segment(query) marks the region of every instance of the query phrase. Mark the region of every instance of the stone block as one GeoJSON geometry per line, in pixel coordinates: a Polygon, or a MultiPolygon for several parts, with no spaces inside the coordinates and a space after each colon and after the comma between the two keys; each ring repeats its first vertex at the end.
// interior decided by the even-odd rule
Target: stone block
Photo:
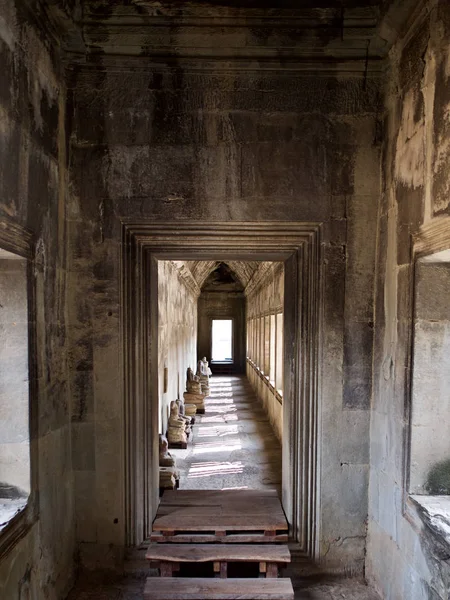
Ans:
{"type": "Polygon", "coordinates": [[[327,175],[325,154],[322,147],[310,145],[305,141],[294,141],[280,145],[275,143],[246,145],[242,150],[242,195],[247,196],[261,196],[296,197],[301,198],[306,192],[314,190],[316,199],[327,195],[328,191],[327,175]]]}
{"type": "Polygon", "coordinates": [[[74,472],[74,497],[76,521],[76,534],[77,542],[86,542],[93,543],[97,541],[97,525],[96,521],[97,513],[97,504],[95,494],[95,487],[96,475],[95,471],[83,471],[79,470],[74,472]]]}
{"type": "Polygon", "coordinates": [[[98,508],[96,514],[98,538],[99,543],[106,543],[119,545],[123,543],[124,529],[122,520],[123,510],[123,496],[122,492],[123,472],[121,454],[117,452],[117,446],[121,443],[123,427],[122,418],[112,418],[96,422],[95,452],[96,478],[95,494],[98,508]],[[111,444],[112,439],[116,440],[116,444],[111,444]]]}
{"type": "Polygon", "coordinates": [[[343,410],[341,424],[341,441],[342,445],[340,458],[343,463],[369,465],[370,433],[370,410],[343,410]]]}
{"type": "Polygon", "coordinates": [[[91,422],[74,422],[72,425],[72,465],[74,470],[89,471],[95,470],[96,461],[95,458],[95,423],[91,422]]]}
{"type": "Polygon", "coordinates": [[[450,263],[446,262],[442,263],[419,262],[416,268],[416,293],[415,312],[416,318],[433,321],[450,321],[450,304],[448,300],[450,293],[450,263]]]}
{"type": "Polygon", "coordinates": [[[370,407],[372,390],[372,357],[373,329],[370,323],[348,322],[345,327],[344,344],[344,392],[343,403],[345,408],[355,408],[364,409],[370,407]]]}
{"type": "Polygon", "coordinates": [[[368,511],[368,493],[369,471],[369,465],[341,463],[341,500],[342,504],[345,508],[345,518],[339,525],[339,530],[342,537],[365,537],[365,527],[368,511]]]}

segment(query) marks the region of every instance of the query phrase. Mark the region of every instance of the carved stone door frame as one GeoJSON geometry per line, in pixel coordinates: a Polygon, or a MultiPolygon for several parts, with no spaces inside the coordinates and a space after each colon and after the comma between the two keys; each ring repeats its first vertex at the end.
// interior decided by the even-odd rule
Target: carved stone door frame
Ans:
{"type": "Polygon", "coordinates": [[[126,545],[136,546],[148,538],[159,501],[158,490],[158,260],[259,260],[284,261],[285,269],[283,421],[284,433],[282,456],[282,502],[289,523],[291,540],[298,542],[300,555],[318,559],[320,483],[320,417],[322,290],[321,224],[292,222],[245,222],[227,223],[201,222],[145,223],[122,222],[122,280],[121,315],[123,344],[125,496],[126,545]]]}

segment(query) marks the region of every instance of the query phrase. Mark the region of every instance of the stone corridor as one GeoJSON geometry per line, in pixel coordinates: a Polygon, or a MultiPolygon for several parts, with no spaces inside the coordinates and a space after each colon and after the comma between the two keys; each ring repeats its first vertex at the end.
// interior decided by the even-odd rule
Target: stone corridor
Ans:
{"type": "Polygon", "coordinates": [[[180,489],[231,489],[235,488],[262,489],[268,488],[280,490],[281,484],[281,447],[261,406],[246,377],[230,376],[213,376],[210,381],[211,395],[206,400],[206,414],[197,416],[187,450],[170,450],[177,457],[177,466],[181,469],[180,489]]]}
{"type": "MultiPolygon", "coordinates": [[[[281,490],[281,447],[262,408],[246,377],[230,376],[215,376],[210,380],[211,396],[206,400],[206,413],[197,417],[187,450],[170,450],[177,458],[177,466],[181,469],[180,489],[274,489],[281,490]]],[[[379,600],[378,596],[371,591],[362,581],[327,575],[295,556],[295,548],[291,548],[293,562],[283,572],[283,576],[291,577],[295,593],[295,600],[379,600]]],[[[146,570],[144,561],[134,560],[127,564],[127,574],[123,576],[101,573],[84,573],[67,600],[141,600],[146,578],[153,570],[146,570]]]]}

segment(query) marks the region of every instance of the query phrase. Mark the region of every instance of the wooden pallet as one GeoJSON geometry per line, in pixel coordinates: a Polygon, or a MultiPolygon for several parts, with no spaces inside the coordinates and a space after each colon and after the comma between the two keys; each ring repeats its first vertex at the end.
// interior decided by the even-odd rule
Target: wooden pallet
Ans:
{"type": "Polygon", "coordinates": [[[198,563],[213,562],[214,574],[223,578],[227,578],[227,566],[229,562],[259,563],[260,576],[266,576],[267,578],[278,577],[279,566],[290,562],[290,553],[287,546],[279,545],[263,545],[209,544],[201,545],[179,544],[150,544],[145,557],[152,562],[154,566],[160,569],[161,576],[169,577],[180,569],[180,563],[198,563]]]}
{"type": "Polygon", "coordinates": [[[276,491],[254,490],[211,490],[207,491],[191,490],[180,490],[176,492],[168,491],[163,495],[154,523],[151,538],[151,542],[192,543],[268,543],[288,541],[288,526],[276,491]]]}
{"type": "Polygon", "coordinates": [[[170,577],[152,577],[147,579],[144,591],[144,600],[270,600],[293,600],[294,593],[290,579],[286,578],[270,579],[251,578],[235,579],[174,578],[170,577]]]}

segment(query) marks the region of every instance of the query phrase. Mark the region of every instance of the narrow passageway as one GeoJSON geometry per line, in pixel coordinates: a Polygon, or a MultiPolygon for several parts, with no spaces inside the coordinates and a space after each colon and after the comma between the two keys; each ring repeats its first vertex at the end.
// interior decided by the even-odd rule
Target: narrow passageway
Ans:
{"type": "Polygon", "coordinates": [[[205,400],[206,410],[204,415],[197,415],[187,450],[170,450],[177,457],[177,467],[181,470],[180,489],[276,489],[279,493],[281,485],[281,447],[273,431],[261,404],[256,397],[246,377],[234,376],[213,376],[210,381],[211,395],[205,400]]]}
{"type": "MultiPolygon", "coordinates": [[[[202,494],[203,490],[235,489],[280,490],[281,482],[281,447],[261,406],[245,376],[213,376],[210,381],[211,393],[206,402],[206,411],[204,415],[197,415],[188,450],[170,450],[177,456],[177,465],[181,471],[180,490],[198,490],[205,517],[208,509],[208,494],[202,494]]],[[[85,572],[67,600],[90,600],[101,598],[105,600],[142,600],[146,578],[151,574],[157,579],[160,575],[138,562],[128,562],[125,574],[110,572],[85,572]]],[[[293,561],[281,575],[291,577],[295,593],[294,600],[326,600],[344,598],[351,600],[381,600],[361,580],[350,580],[325,575],[293,557],[293,561]]],[[[177,507],[177,501],[174,509],[185,511],[183,506],[177,507]]],[[[166,506],[164,513],[170,514],[166,506]]],[[[211,545],[206,544],[206,548],[211,549],[211,545]]],[[[176,495],[181,492],[168,492],[176,495]]]]}

